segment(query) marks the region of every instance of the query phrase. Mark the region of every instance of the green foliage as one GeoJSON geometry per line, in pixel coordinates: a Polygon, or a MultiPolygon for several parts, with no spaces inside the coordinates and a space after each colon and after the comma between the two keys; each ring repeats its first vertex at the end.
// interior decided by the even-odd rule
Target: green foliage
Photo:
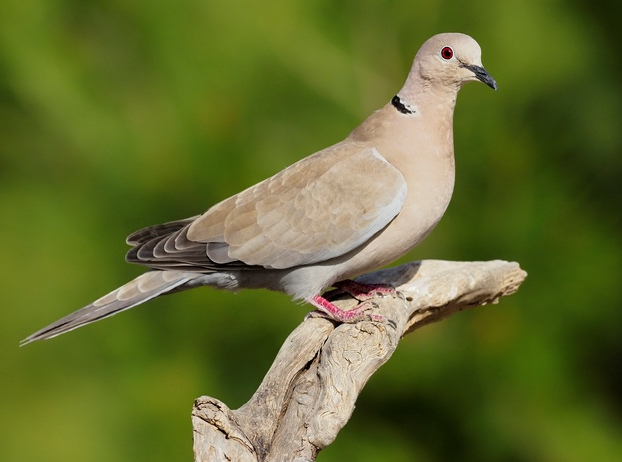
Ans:
{"type": "Polygon", "coordinates": [[[245,401],[258,384],[282,341],[307,312],[281,295],[258,291],[234,295],[207,289],[165,297],[123,315],[47,342],[17,349],[18,339],[119,285],[140,271],[123,263],[124,237],[137,228],[194,214],[308,154],[339,140],[400,88],[417,47],[434,32],[461,31],[473,35],[483,47],[483,62],[500,85],[498,93],[472,83],[461,92],[454,121],[458,177],[452,206],[436,231],[406,259],[429,258],[476,260],[499,258],[519,261],[530,275],[520,292],[498,305],[461,314],[406,338],[391,361],[374,376],[358,402],[353,420],[318,460],[397,461],[615,461],[622,455],[621,231],[622,115],[618,23],[620,6],[578,2],[398,1],[155,2],[6,0],[0,3],[0,200],[3,300],[0,328],[1,369],[0,460],[166,461],[191,459],[190,405],[201,394],[217,396],[235,408],[245,401]]]}

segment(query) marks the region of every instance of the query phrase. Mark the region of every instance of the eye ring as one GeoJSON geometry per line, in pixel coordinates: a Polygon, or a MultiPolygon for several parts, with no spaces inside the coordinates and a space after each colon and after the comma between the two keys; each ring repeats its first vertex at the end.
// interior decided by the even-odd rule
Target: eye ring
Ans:
{"type": "Polygon", "coordinates": [[[440,55],[443,59],[448,60],[452,59],[454,55],[454,52],[452,48],[448,46],[446,46],[442,48],[440,52],[440,55]]]}

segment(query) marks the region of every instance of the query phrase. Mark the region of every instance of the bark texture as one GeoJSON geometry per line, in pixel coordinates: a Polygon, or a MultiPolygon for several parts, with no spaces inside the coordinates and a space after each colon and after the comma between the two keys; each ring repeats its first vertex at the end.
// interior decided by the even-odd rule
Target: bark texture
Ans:
{"type": "MultiPolygon", "coordinates": [[[[352,414],[357,397],[368,380],[393,354],[401,337],[424,325],[441,320],[463,309],[497,302],[500,297],[516,292],[527,274],[516,263],[497,260],[485,262],[457,262],[426,260],[375,272],[358,278],[359,282],[388,284],[398,289],[394,295],[379,296],[371,300],[378,306],[372,311],[385,317],[387,322],[366,321],[337,325],[323,318],[311,317],[300,324],[286,340],[258,389],[248,402],[237,410],[232,410],[215,398],[204,396],[195,401],[192,414],[194,434],[194,456],[196,462],[217,461],[255,462],[314,461],[319,451],[333,442],[352,414]]],[[[332,301],[344,310],[354,307],[359,302],[346,294],[332,301]]]]}

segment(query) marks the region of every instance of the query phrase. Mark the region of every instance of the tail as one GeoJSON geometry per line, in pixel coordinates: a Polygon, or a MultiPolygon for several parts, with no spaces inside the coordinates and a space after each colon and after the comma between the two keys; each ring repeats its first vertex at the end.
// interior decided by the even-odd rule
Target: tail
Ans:
{"type": "Polygon", "coordinates": [[[48,339],[131,308],[177,288],[196,278],[200,274],[178,271],[152,271],[145,273],[94,302],[66,316],[29,336],[20,342],[20,347],[34,341],[48,339]]]}

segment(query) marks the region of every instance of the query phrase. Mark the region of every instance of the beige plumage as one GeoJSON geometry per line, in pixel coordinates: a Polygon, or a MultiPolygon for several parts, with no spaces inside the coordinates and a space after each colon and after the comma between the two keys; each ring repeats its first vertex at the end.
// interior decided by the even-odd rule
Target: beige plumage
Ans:
{"type": "Polygon", "coordinates": [[[141,230],[131,235],[127,242],[133,246],[126,259],[153,269],[109,294],[26,338],[23,343],[49,338],[132,307],[163,294],[204,285],[227,289],[262,288],[285,292],[295,299],[305,300],[339,321],[360,320],[361,312],[343,312],[319,295],[328,287],[394,261],[418,244],[437,224],[448,205],[454,185],[453,112],[458,91],[466,82],[479,80],[496,90],[496,83],[482,67],[480,46],[470,37],[462,34],[439,34],[426,41],[418,52],[404,86],[388,104],[371,115],[343,141],[303,159],[270,178],[215,205],[202,215],[141,230]]]}

